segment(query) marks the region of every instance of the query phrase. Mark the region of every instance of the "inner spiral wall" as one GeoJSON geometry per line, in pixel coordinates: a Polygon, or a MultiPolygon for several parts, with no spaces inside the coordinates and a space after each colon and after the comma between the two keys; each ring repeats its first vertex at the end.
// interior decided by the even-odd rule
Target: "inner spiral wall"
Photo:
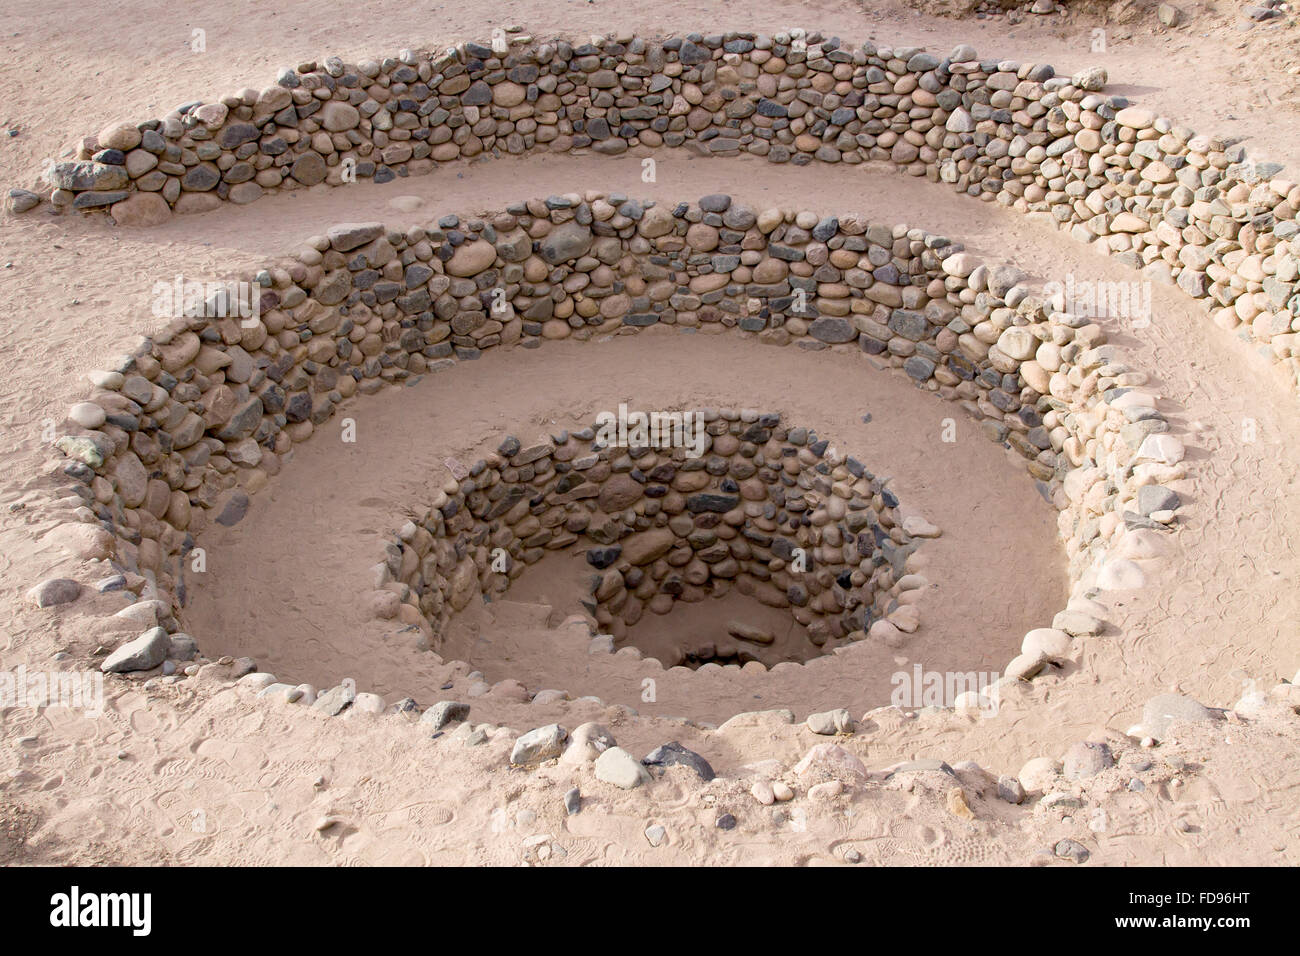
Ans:
{"type": "Polygon", "coordinates": [[[860,462],[833,454],[804,427],[785,428],[778,414],[694,412],[703,434],[692,449],[606,446],[593,428],[557,435],[553,441],[525,446],[508,437],[491,459],[474,462],[456,493],[407,526],[388,552],[387,567],[429,624],[432,649],[441,651],[447,622],[475,597],[505,594],[511,581],[549,553],[569,549],[584,551],[591,573],[584,598],[597,626],[620,642],[635,641],[635,628],[644,615],[668,615],[678,605],[739,593],[766,607],[784,610],[800,627],[800,645],[777,644],[777,634],[742,618],[692,643],[684,641],[663,665],[801,661],[863,637],[872,622],[893,609],[892,590],[917,542],[902,529],[896,499],[860,462]]]}
{"type": "MultiPolygon", "coordinates": [[[[947,238],[904,227],[883,228],[855,214],[819,217],[750,208],[722,194],[672,206],[574,194],[520,203],[482,218],[445,217],[435,224],[399,233],[379,223],[345,223],[312,240],[298,258],[263,271],[259,315],[248,323],[194,316],[175,321],[117,369],[97,374],[98,392],[78,413],[79,431],[58,440],[82,480],[123,567],[153,583],[168,627],[180,629],[192,577],[186,559],[207,527],[239,525],[258,491],[300,445],[333,420],[356,397],[475,360],[491,350],[519,348],[521,361],[549,340],[631,335],[651,327],[727,332],[760,345],[793,347],[809,353],[851,351],[879,366],[892,366],[920,389],[957,403],[982,422],[984,434],[1014,451],[1048,498],[1069,513],[1067,550],[1076,579],[1105,559],[1107,537],[1088,513],[1097,506],[1126,511],[1132,526],[1158,528],[1153,511],[1171,520],[1178,497],[1152,483],[1176,473],[1182,446],[1163,442],[1169,426],[1097,324],[1084,316],[1058,312],[1020,286],[1018,269],[989,269],[947,238]],[[1079,493],[1104,479],[1114,482],[1112,499],[1079,493]]],[[[1050,663],[1036,652],[1012,665],[1031,674],[1050,663]]]]}

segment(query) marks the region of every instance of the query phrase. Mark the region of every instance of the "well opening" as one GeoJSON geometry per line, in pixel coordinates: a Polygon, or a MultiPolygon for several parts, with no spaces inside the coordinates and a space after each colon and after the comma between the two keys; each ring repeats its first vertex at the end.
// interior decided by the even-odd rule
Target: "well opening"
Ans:
{"type": "MultiPolygon", "coordinates": [[[[686,447],[676,441],[621,444],[606,422],[527,445],[508,436],[494,454],[469,466],[453,494],[442,494],[419,520],[406,524],[385,559],[406,620],[418,620],[426,647],[448,657],[466,652],[455,635],[457,615],[477,600],[499,600],[519,578],[548,579],[568,575],[570,600],[555,611],[584,615],[597,639],[613,650],[631,647],[669,667],[806,661],[864,637],[874,621],[895,610],[904,563],[918,542],[903,530],[896,496],[858,460],[841,455],[808,428],[783,424],[780,414],[706,409],[669,413],[690,432],[686,447]]],[[[473,665],[489,668],[500,663],[476,658],[473,665]]]]}

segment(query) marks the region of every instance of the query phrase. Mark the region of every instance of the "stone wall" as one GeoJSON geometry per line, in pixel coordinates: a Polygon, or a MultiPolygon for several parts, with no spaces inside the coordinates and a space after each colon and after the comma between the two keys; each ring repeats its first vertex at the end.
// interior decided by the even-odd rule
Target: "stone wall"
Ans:
{"type": "MultiPolygon", "coordinates": [[[[1285,366],[1291,385],[1300,373],[1296,336],[1300,328],[1300,184],[1279,177],[1280,166],[1248,160],[1244,146],[1188,129],[1103,92],[1103,69],[1059,78],[1050,66],[981,59],[965,44],[945,58],[918,50],[850,45],[814,32],[798,39],[739,33],[666,39],[623,36],[589,44],[502,34],[489,46],[468,42],[439,54],[413,53],[353,65],[334,58],[281,71],[276,85],[181,108],[160,119],[114,124],[82,143],[79,161],[55,164],[51,200],[58,207],[106,208],[121,223],[153,223],[176,212],[202,211],[225,201],[250,202],[269,190],[343,183],[351,175],[380,182],[430,172],[437,164],[480,156],[585,150],[617,155],[635,147],[682,147],[704,155],[752,154],[780,164],[887,162],[910,175],[941,181],[966,194],[1043,216],[1160,282],[1173,282],[1201,301],[1218,325],[1240,331],[1285,366]]],[[[30,208],[40,197],[16,190],[13,207],[30,208]]]]}
{"type": "MultiPolygon", "coordinates": [[[[665,615],[680,602],[694,603],[737,591],[768,607],[785,609],[807,633],[798,647],[783,643],[767,663],[818,656],[842,642],[862,639],[872,623],[894,609],[905,562],[917,542],[903,528],[895,496],[859,462],[832,452],[806,428],[784,426],[778,413],[706,409],[694,411],[703,437],[696,457],[682,447],[603,444],[598,427],[560,433],[550,441],[526,446],[509,436],[492,456],[470,465],[454,496],[441,493],[422,519],[405,524],[389,548],[378,578],[399,586],[374,596],[379,617],[428,623],[426,647],[439,651],[446,622],[479,595],[500,596],[525,569],[552,552],[583,549],[592,571],[588,607],[600,631],[620,641],[647,613],[665,615]]],[[[762,661],[775,636],[759,627],[745,622],[661,664],[762,661]]]]}
{"type": "MultiPolygon", "coordinates": [[[[1159,483],[1182,476],[1182,447],[1145,390],[1145,374],[1127,367],[1095,322],[1053,310],[1022,287],[1014,267],[987,268],[946,238],[907,228],[873,225],[857,214],[821,218],[808,212],[747,209],[721,194],[669,207],[592,193],[529,200],[477,220],[453,216],[397,234],[378,223],[344,224],[310,240],[298,256],[247,278],[261,294],[255,319],[180,317],[113,369],[92,373],[94,392],[69,412],[68,432],[56,444],[71,460],[61,467],[81,508],[55,534],[81,556],[112,556],[131,588],[171,630],[183,615],[186,555],[209,523],[235,524],[300,443],[353,397],[473,359],[490,347],[536,348],[549,339],[636,332],[655,323],[692,329],[710,324],[756,344],[863,353],[865,366],[891,367],[979,419],[987,436],[1012,448],[1062,513],[1061,528],[1074,580],[1132,587],[1137,565],[1108,559],[1108,545],[1128,528],[1151,534],[1175,520],[1178,497],[1159,483]]],[[[888,640],[889,621],[877,621],[870,633],[888,640]]]]}

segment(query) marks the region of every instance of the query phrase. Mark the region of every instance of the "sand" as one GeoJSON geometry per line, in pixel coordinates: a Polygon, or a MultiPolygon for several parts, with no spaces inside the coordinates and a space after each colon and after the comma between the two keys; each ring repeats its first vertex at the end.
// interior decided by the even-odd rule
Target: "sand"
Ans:
{"type": "MultiPolygon", "coordinates": [[[[473,699],[473,718],[522,732],[552,721],[600,720],[637,756],[670,739],[702,753],[725,778],[705,789],[676,774],[633,793],[583,782],[585,810],[568,818],[559,799],[581,774],[561,764],[526,773],[506,767],[513,732],[471,749],[364,716],[332,721],[262,704],[215,681],[151,687],[110,679],[104,715],[94,719],[63,709],[0,709],[0,863],[331,864],[815,864],[841,861],[849,848],[869,863],[1023,863],[1075,829],[1056,815],[980,798],[973,823],[953,814],[928,776],[873,792],[848,821],[828,804],[802,799],[781,826],[747,793],[754,777],[789,767],[820,738],[759,723],[713,734],[672,718],[718,723],[736,712],[789,706],[797,716],[841,706],[857,716],[888,701],[887,673],[904,666],[992,670],[1063,602],[1066,578],[1053,513],[1021,470],[959,414],[957,443],[938,442],[938,421],[955,411],[888,374],[869,374],[863,356],[813,356],[667,332],[498,355],[353,404],[362,439],[353,451],[308,442],[239,527],[209,536],[215,571],[195,591],[188,624],[208,656],[250,654],[280,679],[328,686],[349,675],[366,691],[425,700],[448,680],[466,688],[469,667],[433,664],[367,627],[356,601],[386,536],[444,480],[447,457],[468,461],[508,432],[527,439],[632,399],[651,408],[722,403],[778,409],[893,477],[898,494],[945,530],[922,549],[934,588],[922,602],[923,627],[897,658],[866,647],[766,677],[661,673],[653,702],[624,667],[550,649],[537,605],[564,606],[564,568],[521,584],[509,602],[465,622],[502,635],[487,677],[601,696],[605,704],[531,705],[502,697],[473,699]],[[809,362],[853,364],[851,386],[809,362]],[[712,826],[722,808],[741,820],[732,834],[712,826]],[[656,822],[669,838],[654,848],[642,833],[656,822]]],[[[276,196],[145,231],[72,218],[5,218],[0,235],[0,399],[6,436],[0,516],[0,662],[45,669],[57,651],[88,657],[99,638],[85,623],[120,602],[105,594],[53,613],[22,606],[22,592],[64,564],[47,543],[44,425],[85,392],[79,374],[100,365],[145,324],[154,278],[255,266],[339,220],[417,221],[595,185],[653,199],[729,192],[744,201],[829,211],[853,209],[960,238],[980,256],[1020,263],[1042,282],[1070,272],[1123,281],[1132,274],[1041,224],[884,170],[780,168],[752,160],[696,160],[663,152],[656,184],[640,182],[640,158],[538,157],[445,168],[419,180],[276,196]]],[[[1031,756],[1059,757],[1074,741],[1124,734],[1152,695],[1176,689],[1212,706],[1231,707],[1251,679],[1265,689],[1296,673],[1300,611],[1295,399],[1275,383],[1268,361],[1214,326],[1178,292],[1156,287],[1154,325],[1138,334],[1107,327],[1138,368],[1162,371],[1154,383],[1188,446],[1191,469],[1178,558],[1152,568],[1147,589],[1105,598],[1119,632],[1091,644],[1084,660],[1005,699],[997,719],[884,717],[842,743],[874,772],[909,759],[971,760],[995,774],[1015,774],[1031,756]],[[1258,441],[1241,441],[1245,418],[1256,421],[1258,441]]],[[[306,3],[281,3],[252,17],[242,4],[205,5],[203,16],[135,2],[83,24],[80,5],[57,3],[4,11],[9,27],[0,72],[10,90],[2,181],[23,186],[72,133],[271,78],[277,66],[328,53],[359,57],[479,35],[512,21],[538,33],[634,28],[648,33],[738,24],[778,30],[794,12],[751,3],[663,3],[651,9],[532,0],[494,8],[356,3],[322,21],[306,3]],[[186,48],[194,26],[209,31],[203,62],[186,48]]],[[[1297,864],[1295,725],[1267,732],[1239,721],[1186,731],[1151,754],[1167,785],[1099,794],[1107,823],[1092,830],[1094,863],[1297,864]]],[[[1230,28],[1207,17],[1208,37],[1134,35],[1111,45],[1103,60],[1118,91],[1198,129],[1246,136],[1259,157],[1296,159],[1294,81],[1230,28]]],[[[961,40],[990,55],[1075,68],[1094,63],[1083,28],[931,20],[831,2],[801,5],[797,21],[848,37],[947,49],[961,40]]]]}

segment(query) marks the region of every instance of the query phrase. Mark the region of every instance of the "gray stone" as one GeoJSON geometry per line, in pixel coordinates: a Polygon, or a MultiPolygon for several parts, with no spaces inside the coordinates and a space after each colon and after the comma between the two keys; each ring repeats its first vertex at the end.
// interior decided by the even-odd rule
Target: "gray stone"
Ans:
{"type": "Polygon", "coordinates": [[[808,328],[808,334],[817,340],[831,344],[841,344],[855,341],[858,336],[857,330],[848,319],[837,317],[822,317],[813,321],[808,328]]]}
{"type": "Polygon", "coordinates": [[[1025,278],[1026,274],[1017,267],[1009,265],[999,265],[990,270],[988,278],[988,287],[993,294],[999,297],[1004,297],[1010,289],[1025,278]]]}
{"type": "Polygon", "coordinates": [[[370,222],[368,223],[344,223],[333,226],[326,233],[332,248],[341,252],[346,252],[366,244],[385,234],[385,224],[381,222],[370,222]]]}
{"type": "Polygon", "coordinates": [[[103,192],[97,191],[85,192],[78,194],[73,203],[74,208],[82,209],[89,208],[95,208],[112,205],[124,201],[131,195],[128,191],[120,190],[121,191],[103,192]]]}
{"type": "Polygon", "coordinates": [[[1145,518],[1156,512],[1166,510],[1175,510],[1181,505],[1181,498],[1177,493],[1163,486],[1157,485],[1145,485],[1140,488],[1136,499],[1139,514],[1145,518]]]}
{"type": "Polygon", "coordinates": [[[350,681],[330,689],[319,696],[312,706],[314,710],[331,717],[335,716],[351,705],[356,698],[355,685],[350,681]]]}
{"type": "Polygon", "coordinates": [[[49,177],[51,184],[59,188],[77,191],[90,190],[105,191],[120,190],[129,184],[129,175],[124,165],[107,164],[91,161],[55,163],[51,169],[49,177]]]}
{"type": "Polygon", "coordinates": [[[233,149],[245,143],[257,140],[260,134],[258,128],[251,123],[237,122],[228,125],[222,129],[219,138],[219,143],[223,149],[233,149]]]}
{"type": "Polygon", "coordinates": [[[516,765],[526,765],[558,757],[562,754],[569,733],[558,724],[552,724],[532,730],[516,739],[511,754],[510,763],[516,765]]]}
{"type": "Polygon", "coordinates": [[[681,63],[688,66],[697,65],[708,62],[712,57],[711,51],[706,47],[701,46],[688,40],[683,42],[678,53],[678,58],[681,63]]]}
{"type": "Polygon", "coordinates": [[[888,327],[899,336],[914,342],[920,342],[928,336],[930,326],[924,315],[918,312],[901,309],[894,309],[890,316],[888,327]]]}
{"type": "Polygon", "coordinates": [[[472,83],[470,87],[462,94],[461,99],[462,104],[468,106],[484,106],[492,101],[492,87],[484,81],[479,80],[472,83]]]}
{"type": "Polygon", "coordinates": [[[101,593],[107,593],[125,590],[126,586],[126,580],[123,574],[114,574],[99,580],[95,585],[96,590],[101,593]]]}
{"type": "Polygon", "coordinates": [[[420,719],[422,724],[428,724],[431,732],[437,732],[453,721],[463,721],[468,717],[470,710],[470,705],[453,701],[440,701],[424,712],[420,719]]]}
{"type": "Polygon", "coordinates": [[[215,519],[217,523],[228,527],[237,524],[246,514],[249,504],[249,497],[244,491],[236,490],[228,498],[215,519]]]}
{"type": "Polygon", "coordinates": [[[317,185],[325,180],[327,173],[327,166],[322,156],[314,151],[308,151],[297,158],[290,168],[289,175],[298,182],[308,186],[317,185]]]}
{"type": "Polygon", "coordinates": [[[171,660],[183,662],[193,660],[198,654],[198,649],[196,641],[191,635],[181,632],[177,632],[169,636],[169,646],[167,656],[171,660]]]}
{"type": "Polygon", "coordinates": [[[554,265],[586,254],[591,247],[593,238],[591,230],[575,222],[561,224],[542,239],[539,248],[541,255],[549,264],[554,265]]]}
{"type": "Polygon", "coordinates": [[[904,361],[904,370],[911,377],[919,381],[926,381],[932,376],[935,370],[934,362],[920,355],[913,355],[904,361]]]}
{"type": "Polygon", "coordinates": [[[1175,720],[1183,720],[1196,723],[1209,723],[1215,719],[1215,714],[1208,708],[1188,696],[1174,693],[1168,693],[1151,698],[1144,707],[1142,725],[1147,734],[1158,739],[1162,738],[1175,720]]]}
{"type": "Polygon", "coordinates": [[[1282,16],[1282,11],[1266,6],[1262,6],[1248,5],[1243,8],[1242,12],[1250,21],[1261,22],[1282,16]]]}
{"type": "Polygon", "coordinates": [[[1017,778],[1009,775],[1002,775],[997,782],[997,792],[1000,799],[1013,804],[1021,804],[1025,797],[1025,791],[1023,786],[1017,778]]]}
{"type": "Polygon", "coordinates": [[[70,603],[76,600],[80,593],[81,585],[74,580],[66,578],[52,578],[44,581],[30,589],[27,593],[27,598],[39,608],[43,608],[70,603]]]}
{"type": "Polygon", "coordinates": [[[167,632],[161,627],[153,627],[146,631],[139,637],[122,645],[113,651],[101,664],[101,670],[105,673],[118,673],[147,670],[157,667],[166,658],[170,645],[167,632]]]}
{"type": "Polygon", "coordinates": [[[231,442],[244,438],[252,434],[260,423],[263,415],[263,406],[259,396],[253,395],[236,407],[230,418],[222,428],[217,433],[217,437],[224,441],[231,442]]]}
{"type": "Polygon", "coordinates": [[[200,164],[189,169],[181,180],[181,185],[184,190],[191,192],[203,192],[211,190],[220,182],[221,174],[212,164],[200,164]]]}
{"type": "Polygon", "coordinates": [[[574,787],[566,792],[563,800],[566,812],[570,816],[578,814],[581,810],[582,802],[580,788],[574,787]]]}
{"type": "Polygon", "coordinates": [[[1069,859],[1078,864],[1085,862],[1090,856],[1090,852],[1083,846],[1074,840],[1064,839],[1056,844],[1053,851],[1056,858],[1069,859]]]}
{"type": "Polygon", "coordinates": [[[9,209],[16,214],[25,213],[39,204],[41,200],[40,194],[24,189],[12,187],[9,191],[9,209]]]}

